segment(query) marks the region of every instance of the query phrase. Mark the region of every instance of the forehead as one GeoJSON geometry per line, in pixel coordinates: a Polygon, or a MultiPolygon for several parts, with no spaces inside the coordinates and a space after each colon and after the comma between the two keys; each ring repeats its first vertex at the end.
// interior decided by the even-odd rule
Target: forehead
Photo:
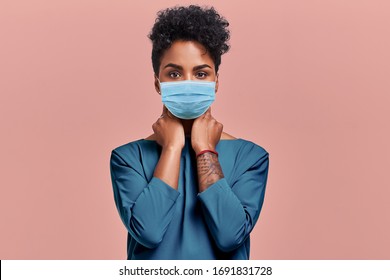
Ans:
{"type": "Polygon", "coordinates": [[[162,57],[161,62],[161,67],[164,67],[166,64],[171,63],[177,64],[183,66],[184,68],[204,64],[208,64],[213,67],[214,66],[213,61],[211,57],[204,46],[198,42],[192,41],[186,41],[178,40],[173,42],[170,48],[165,51],[162,57]]]}

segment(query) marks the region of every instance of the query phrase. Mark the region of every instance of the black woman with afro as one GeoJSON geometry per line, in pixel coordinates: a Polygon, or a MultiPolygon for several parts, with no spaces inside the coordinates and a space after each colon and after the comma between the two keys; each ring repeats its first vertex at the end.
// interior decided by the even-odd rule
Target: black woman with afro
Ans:
{"type": "Polygon", "coordinates": [[[162,112],[159,118],[152,124],[153,134],[119,146],[111,151],[110,167],[114,198],[119,215],[128,232],[127,241],[127,258],[136,260],[167,259],[199,259],[203,260],[224,259],[237,259],[246,260],[250,258],[250,235],[260,215],[264,199],[268,174],[269,156],[265,149],[251,141],[235,137],[223,131],[223,125],[212,116],[211,106],[217,94],[219,82],[218,70],[221,63],[221,55],[227,52],[230,47],[228,41],[230,37],[228,21],[213,8],[192,5],[188,6],[177,6],[159,11],[153,27],[148,36],[153,46],[151,55],[156,93],[162,102],[162,112]]]}

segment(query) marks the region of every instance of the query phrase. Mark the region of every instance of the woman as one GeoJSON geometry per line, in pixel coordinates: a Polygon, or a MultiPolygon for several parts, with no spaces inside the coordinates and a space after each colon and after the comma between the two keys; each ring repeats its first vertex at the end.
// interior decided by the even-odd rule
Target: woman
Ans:
{"type": "Polygon", "coordinates": [[[205,8],[192,5],[188,7],[175,7],[160,11],[149,36],[153,43],[152,60],[155,77],[155,87],[163,102],[162,114],[152,126],[154,133],[146,138],[140,139],[118,147],[112,151],[110,164],[115,203],[121,218],[128,231],[127,253],[129,259],[249,259],[250,247],[249,235],[255,225],[260,213],[263,203],[268,172],[269,157],[266,150],[250,141],[234,137],[223,131],[223,126],[212,115],[210,106],[218,89],[218,68],[221,62],[221,55],[228,51],[229,23],[212,8],[205,8]]]}

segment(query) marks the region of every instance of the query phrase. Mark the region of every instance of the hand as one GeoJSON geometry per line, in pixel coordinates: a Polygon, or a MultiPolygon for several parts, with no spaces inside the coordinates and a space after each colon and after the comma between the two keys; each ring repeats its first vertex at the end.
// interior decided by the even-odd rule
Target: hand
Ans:
{"type": "Polygon", "coordinates": [[[185,143],[184,129],[182,124],[180,120],[169,112],[165,105],[163,105],[163,112],[159,119],[152,125],[153,130],[155,134],[157,143],[164,149],[180,149],[180,150],[184,147],[185,143]]]}
{"type": "Polygon", "coordinates": [[[203,150],[209,149],[214,151],[220,139],[223,128],[223,125],[214,119],[211,114],[211,106],[209,109],[201,116],[194,120],[192,127],[191,136],[191,143],[194,150],[196,154],[203,150]]]}

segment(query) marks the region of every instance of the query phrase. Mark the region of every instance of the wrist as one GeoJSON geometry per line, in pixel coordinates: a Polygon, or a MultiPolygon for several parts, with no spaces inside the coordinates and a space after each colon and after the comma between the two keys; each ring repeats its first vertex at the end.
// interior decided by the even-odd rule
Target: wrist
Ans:
{"type": "Polygon", "coordinates": [[[216,150],[212,150],[208,149],[207,150],[203,150],[198,153],[196,153],[196,158],[200,157],[202,155],[207,154],[214,155],[218,157],[218,152],[216,150]]]}
{"type": "Polygon", "coordinates": [[[178,146],[163,146],[162,148],[162,152],[165,153],[171,153],[175,154],[176,153],[180,153],[180,155],[182,151],[182,147],[178,146]]]}
{"type": "Polygon", "coordinates": [[[208,150],[214,150],[213,148],[206,146],[202,146],[204,147],[194,148],[194,150],[196,155],[200,153],[201,151],[208,150]]]}

